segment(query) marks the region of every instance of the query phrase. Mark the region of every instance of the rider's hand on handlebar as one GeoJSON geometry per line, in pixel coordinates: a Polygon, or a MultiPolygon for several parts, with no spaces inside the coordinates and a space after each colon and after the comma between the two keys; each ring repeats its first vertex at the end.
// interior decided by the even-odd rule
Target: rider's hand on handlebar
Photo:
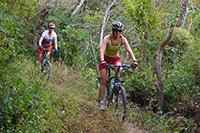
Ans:
{"type": "Polygon", "coordinates": [[[133,61],[133,63],[131,65],[132,69],[135,69],[138,65],[137,61],[133,61]]]}
{"type": "Polygon", "coordinates": [[[38,48],[38,49],[42,50],[43,48],[43,47],[39,45],[38,48]]]}
{"type": "Polygon", "coordinates": [[[107,62],[103,60],[103,61],[100,62],[100,65],[105,68],[109,66],[108,65],[107,62]]]}
{"type": "Polygon", "coordinates": [[[38,46],[39,49],[44,51],[47,52],[49,51],[41,46],[38,46]]]}
{"type": "Polygon", "coordinates": [[[58,58],[59,58],[59,53],[58,49],[54,49],[54,53],[53,51],[55,57],[58,58]]]}

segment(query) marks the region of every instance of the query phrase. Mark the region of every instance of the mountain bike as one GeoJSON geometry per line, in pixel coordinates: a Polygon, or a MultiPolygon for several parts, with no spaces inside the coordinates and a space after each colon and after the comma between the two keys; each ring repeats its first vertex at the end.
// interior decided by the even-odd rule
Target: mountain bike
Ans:
{"type": "Polygon", "coordinates": [[[47,57],[48,50],[44,48],[42,49],[40,49],[44,51],[44,53],[43,57],[41,61],[41,72],[44,73],[44,74],[47,78],[48,81],[50,77],[51,67],[51,65],[50,60],[48,55],[47,57]]]}
{"type": "Polygon", "coordinates": [[[125,87],[124,86],[124,82],[120,77],[122,71],[122,73],[126,71],[130,68],[131,68],[131,65],[127,64],[124,64],[120,66],[113,64],[109,64],[108,67],[108,78],[106,86],[106,93],[107,91],[106,98],[106,103],[108,107],[109,105],[109,104],[113,102],[115,104],[115,108],[118,109],[119,117],[120,120],[124,121],[126,116],[126,107],[127,103],[125,87]],[[111,76],[111,70],[115,71],[115,72],[114,76],[111,76]],[[121,69],[121,73],[120,71],[121,69]]]}

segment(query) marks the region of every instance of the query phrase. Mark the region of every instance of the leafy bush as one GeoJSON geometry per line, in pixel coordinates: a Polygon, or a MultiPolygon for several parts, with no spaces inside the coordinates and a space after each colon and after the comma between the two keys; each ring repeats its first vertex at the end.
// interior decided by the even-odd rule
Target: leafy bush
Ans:
{"type": "Polygon", "coordinates": [[[62,44],[62,55],[67,57],[66,63],[70,65],[75,65],[81,66],[81,64],[85,65],[84,64],[83,60],[84,61],[86,62],[88,50],[87,44],[88,46],[88,35],[87,31],[70,26],[64,29],[63,32],[64,33],[67,35],[64,41],[66,42],[62,44]],[[83,51],[85,52],[80,52],[83,51]]]}
{"type": "Polygon", "coordinates": [[[28,72],[23,71],[26,69],[20,69],[25,67],[21,64],[20,66],[20,60],[19,63],[15,62],[13,63],[9,63],[9,67],[5,67],[6,72],[1,72],[1,77],[5,77],[0,80],[1,84],[0,88],[1,90],[0,99],[0,120],[1,122],[0,127],[1,131],[12,132],[18,131],[16,132],[32,131],[45,130],[48,128],[44,125],[47,124],[47,118],[50,114],[51,116],[50,110],[48,107],[48,102],[49,96],[45,94],[43,89],[41,88],[45,88],[43,84],[38,80],[40,80],[34,73],[28,72]]]}
{"type": "Polygon", "coordinates": [[[194,93],[199,91],[198,87],[197,86],[198,82],[195,75],[199,75],[194,73],[199,73],[198,68],[198,59],[194,59],[196,58],[196,50],[194,50],[194,48],[197,44],[193,38],[193,36],[186,30],[180,28],[176,28],[172,39],[170,42],[168,47],[166,47],[165,55],[165,59],[164,68],[168,68],[166,73],[164,82],[165,84],[165,102],[166,107],[172,106],[176,103],[191,96],[193,95],[191,94],[197,94],[199,93],[194,93]],[[191,52],[189,51],[194,51],[195,52],[191,52]]]}
{"type": "Polygon", "coordinates": [[[181,28],[176,28],[174,29],[174,33],[172,37],[172,38],[168,44],[168,45],[172,47],[172,46],[178,48],[180,50],[186,50],[188,46],[192,44],[194,41],[193,37],[188,30],[181,28]]]}

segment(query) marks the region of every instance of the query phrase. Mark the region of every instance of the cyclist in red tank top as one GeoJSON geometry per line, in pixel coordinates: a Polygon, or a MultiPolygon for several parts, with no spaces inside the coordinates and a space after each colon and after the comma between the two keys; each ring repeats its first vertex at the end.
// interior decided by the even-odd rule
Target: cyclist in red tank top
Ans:
{"type": "Polygon", "coordinates": [[[112,33],[104,37],[103,42],[100,47],[100,59],[99,63],[100,79],[99,99],[99,110],[104,109],[104,104],[106,86],[107,74],[107,68],[108,64],[112,64],[121,65],[122,62],[120,57],[119,52],[121,47],[124,46],[127,52],[129,53],[130,57],[132,60],[133,61],[132,66],[133,70],[138,65],[136,59],[128,42],[126,38],[121,34],[124,28],[124,26],[121,22],[117,21],[113,23],[112,23],[111,27],[112,31],[112,33]]]}

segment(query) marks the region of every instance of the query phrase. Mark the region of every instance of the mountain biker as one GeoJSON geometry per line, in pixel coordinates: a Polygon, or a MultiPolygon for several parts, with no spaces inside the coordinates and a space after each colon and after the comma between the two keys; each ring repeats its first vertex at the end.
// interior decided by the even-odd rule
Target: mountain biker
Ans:
{"type": "Polygon", "coordinates": [[[54,23],[49,23],[48,25],[48,29],[43,32],[39,40],[38,53],[38,62],[39,66],[41,64],[41,60],[44,53],[44,51],[48,51],[47,54],[47,56],[49,56],[53,47],[54,46],[51,44],[55,43],[54,44],[55,51],[58,51],[57,42],[57,35],[55,31],[54,32],[55,27],[56,27],[54,23]]]}
{"type": "Polygon", "coordinates": [[[115,21],[117,22],[113,22],[110,27],[111,27],[112,32],[104,37],[103,42],[100,47],[100,59],[99,63],[100,79],[99,99],[99,110],[104,109],[104,102],[106,87],[107,73],[108,69],[108,64],[112,64],[121,65],[122,63],[119,53],[121,47],[124,46],[126,50],[129,54],[133,62],[131,65],[133,69],[138,66],[137,61],[127,40],[122,34],[123,28],[124,30],[124,25],[119,21],[115,21]]]}

